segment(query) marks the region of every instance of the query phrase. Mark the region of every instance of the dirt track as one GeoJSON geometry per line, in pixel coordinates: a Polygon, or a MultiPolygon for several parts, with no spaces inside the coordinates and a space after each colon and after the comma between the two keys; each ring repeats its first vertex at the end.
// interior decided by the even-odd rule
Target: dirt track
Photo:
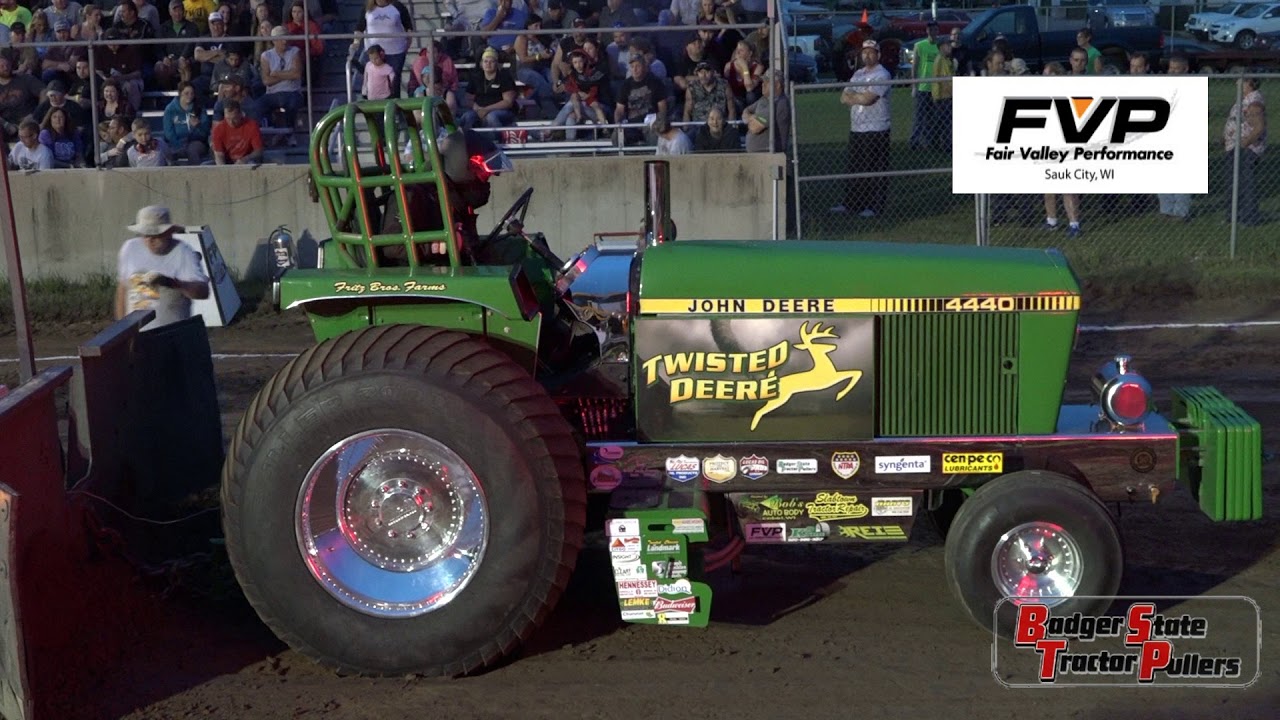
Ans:
{"type": "MultiPolygon", "coordinates": [[[[716,592],[712,626],[704,630],[621,625],[613,598],[608,562],[598,538],[583,555],[566,599],[522,658],[481,676],[457,681],[337,678],[279,644],[240,600],[211,602],[185,596],[155,605],[128,661],[103,672],[89,717],[182,718],[598,717],[768,718],[810,716],[1041,718],[1274,718],[1280,705],[1280,503],[1280,462],[1266,465],[1265,519],[1257,523],[1214,525],[1181,493],[1154,506],[1126,508],[1121,519],[1130,568],[1122,594],[1143,595],[1243,594],[1256,598],[1263,610],[1262,678],[1250,690],[1005,690],[991,677],[990,638],[967,621],[944,583],[941,539],[923,522],[907,546],[754,547],[745,554],[739,576],[723,571],[711,579],[716,592]]],[[[1280,450],[1280,389],[1276,384],[1280,328],[1248,330],[1170,331],[1084,334],[1072,366],[1068,400],[1081,400],[1090,372],[1117,350],[1130,352],[1158,390],[1174,384],[1214,383],[1263,422],[1266,450],[1280,450]]],[[[275,328],[212,330],[216,352],[295,352],[309,341],[304,324],[290,322],[275,328]]],[[[217,362],[220,400],[230,423],[283,358],[217,362]]],[[[65,332],[37,338],[40,354],[64,353],[75,345],[65,332]]],[[[1239,632],[1224,641],[1247,652],[1253,639],[1239,632]]],[[[1213,320],[1265,317],[1213,312],[1213,320]]],[[[1147,320],[1154,314],[1144,313],[1106,320],[1147,320]]]]}

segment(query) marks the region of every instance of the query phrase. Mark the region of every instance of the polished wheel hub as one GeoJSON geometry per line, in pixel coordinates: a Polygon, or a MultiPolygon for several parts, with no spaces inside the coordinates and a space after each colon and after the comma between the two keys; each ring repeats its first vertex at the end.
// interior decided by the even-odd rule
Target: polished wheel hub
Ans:
{"type": "Polygon", "coordinates": [[[1077,542],[1059,525],[1045,522],[1030,522],[1007,531],[998,541],[992,553],[991,566],[993,580],[1004,597],[1012,598],[1015,603],[1031,599],[1052,606],[1072,597],[1079,587],[1083,574],[1082,560],[1077,542]]]}
{"type": "Polygon", "coordinates": [[[375,616],[404,617],[426,613],[447,604],[472,578],[482,559],[488,534],[487,508],[482,489],[469,467],[449,448],[429,437],[405,430],[387,429],[353,435],[337,443],[315,462],[300,491],[295,522],[299,547],[315,579],[338,600],[355,609],[375,616]]]}

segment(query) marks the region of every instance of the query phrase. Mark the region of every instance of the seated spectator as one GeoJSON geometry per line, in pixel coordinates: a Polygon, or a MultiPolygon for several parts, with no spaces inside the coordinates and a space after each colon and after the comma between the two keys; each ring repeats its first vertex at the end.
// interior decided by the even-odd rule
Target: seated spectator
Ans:
{"type": "Polygon", "coordinates": [[[4,136],[11,137],[17,133],[20,123],[26,119],[30,119],[39,104],[44,87],[36,78],[28,74],[14,73],[11,60],[6,55],[0,55],[0,118],[3,122],[4,136]]]}
{"type": "MultiPolygon", "coordinates": [[[[438,66],[433,69],[433,74],[432,93],[433,97],[443,98],[452,115],[456,117],[458,112],[457,99],[455,91],[448,88],[443,79],[443,70],[438,66]]],[[[420,87],[415,92],[415,97],[420,97],[426,94],[428,88],[420,87]]]]}
{"type": "Polygon", "coordinates": [[[32,120],[23,120],[17,131],[19,142],[13,144],[8,157],[9,167],[14,170],[30,171],[52,169],[54,165],[52,153],[48,147],[39,142],[40,126],[32,120]]]}
{"type": "Polygon", "coordinates": [[[658,114],[653,122],[652,128],[656,138],[656,155],[675,155],[692,153],[692,144],[689,138],[688,134],[672,126],[664,114],[658,114]]]}
{"type": "MultiPolygon", "coordinates": [[[[245,56],[236,48],[228,48],[225,52],[225,57],[215,65],[212,78],[213,85],[218,86],[233,77],[237,78],[247,94],[256,94],[265,88],[253,64],[244,62],[245,56]]],[[[260,125],[263,120],[256,118],[260,125]]]]}
{"type": "Polygon", "coordinates": [[[213,125],[212,142],[215,164],[258,164],[263,160],[264,148],[260,128],[256,122],[245,116],[238,100],[230,99],[224,103],[224,119],[213,125]]]}
{"type": "Polygon", "coordinates": [[[108,45],[96,47],[94,62],[96,72],[102,80],[114,80],[119,83],[132,108],[140,108],[143,87],[142,58],[139,45],[122,45],[110,41],[122,37],[119,30],[112,28],[107,31],[105,35],[108,45]]]}
{"type": "Polygon", "coordinates": [[[706,119],[706,123],[698,128],[693,143],[693,149],[694,153],[719,152],[739,152],[742,148],[741,139],[736,126],[727,124],[724,110],[717,107],[710,110],[706,119]]]}
{"type": "Polygon", "coordinates": [[[94,103],[92,92],[92,86],[90,82],[90,67],[87,59],[81,59],[76,62],[75,74],[68,88],[68,100],[76,103],[86,110],[90,109],[94,103]]]}
{"type": "MultiPolygon", "coordinates": [[[[605,0],[604,7],[599,8],[598,27],[603,28],[630,27],[642,24],[633,4],[623,0],[605,0]]],[[[607,40],[606,34],[602,33],[600,38],[602,42],[607,40]]]]}
{"type": "MultiPolygon", "coordinates": [[[[725,112],[727,118],[731,121],[736,118],[736,107],[732,101],[727,81],[716,73],[709,63],[703,62],[696,67],[696,81],[689,85],[685,92],[684,106],[682,115],[685,122],[705,122],[711,109],[718,108],[725,112]]],[[[687,131],[692,135],[697,131],[691,128],[687,131]]]]}
{"type": "Polygon", "coordinates": [[[21,23],[24,27],[29,26],[33,16],[29,8],[20,5],[14,0],[0,0],[0,25],[9,26],[11,29],[14,24],[21,23]]]}
{"type": "MultiPolygon", "coordinates": [[[[154,67],[154,80],[157,87],[165,91],[174,89],[180,82],[190,82],[194,77],[194,43],[169,42],[161,45],[161,53],[154,67]]],[[[182,0],[170,0],[169,7],[170,22],[162,24],[158,37],[162,40],[195,39],[201,36],[198,27],[185,17],[185,10],[182,0]]]]}
{"type": "Polygon", "coordinates": [[[1066,71],[1062,63],[1055,61],[1045,64],[1043,72],[1044,76],[1066,75],[1066,71]]]}
{"type": "MultiPolygon", "coordinates": [[[[102,39],[107,28],[104,27],[103,12],[97,5],[90,3],[83,6],[78,23],[72,27],[72,38],[78,40],[90,40],[97,41],[102,39]]],[[[154,7],[149,6],[154,12],[154,7]]]]}
{"type": "MultiPolygon", "coordinates": [[[[285,26],[287,34],[300,36],[309,34],[318,36],[322,34],[321,26],[317,21],[306,17],[306,5],[305,0],[293,0],[289,7],[289,14],[285,26]]],[[[297,48],[301,51],[306,51],[307,56],[313,64],[312,74],[318,74],[318,64],[325,51],[325,41],[318,37],[310,38],[309,48],[304,47],[305,41],[300,39],[289,41],[289,45],[297,48]]]]}
{"type": "Polygon", "coordinates": [[[649,65],[651,75],[665,82],[668,82],[668,73],[665,63],[656,56],[653,44],[648,38],[636,37],[632,41],[629,47],[628,57],[635,55],[641,55],[649,65]]]}
{"type": "Polygon", "coordinates": [[[55,168],[77,168],[85,166],[84,151],[85,145],[80,133],[65,107],[57,107],[49,110],[41,124],[41,131],[38,137],[41,144],[49,148],[53,156],[55,168]]]}
{"type": "MultiPolygon", "coordinates": [[[[48,49],[43,58],[41,80],[47,83],[56,79],[61,81],[64,85],[70,82],[74,72],[75,64],[84,54],[84,48],[72,46],[56,46],[48,49]]],[[[65,43],[70,41],[71,23],[65,20],[59,20],[55,26],[55,37],[58,42],[65,43]]]]}
{"type": "Polygon", "coordinates": [[[411,95],[415,95],[418,88],[427,85],[423,77],[423,73],[429,65],[433,68],[433,73],[438,70],[440,74],[440,81],[448,92],[456,93],[458,86],[458,73],[453,60],[445,51],[442,44],[433,40],[428,40],[430,47],[421,49],[411,68],[411,76],[409,89],[411,95]]]}
{"type": "Polygon", "coordinates": [[[42,59],[47,50],[47,44],[54,40],[54,34],[46,16],[42,11],[33,14],[27,25],[26,41],[36,46],[38,54],[42,59]]]}
{"type": "Polygon", "coordinates": [[[218,64],[225,60],[229,51],[235,49],[243,55],[244,49],[240,42],[227,40],[226,20],[219,11],[214,11],[206,17],[211,32],[203,41],[195,45],[193,52],[193,59],[196,64],[195,77],[192,82],[201,96],[208,96],[215,88],[214,79],[218,64]]]}
{"type": "Polygon", "coordinates": [[[480,30],[493,33],[487,37],[487,45],[492,49],[505,52],[513,51],[518,31],[525,28],[528,18],[527,6],[522,2],[519,7],[515,6],[512,0],[496,0],[495,4],[485,12],[480,21],[480,30]]]}
{"type": "Polygon", "coordinates": [[[565,137],[571,141],[577,139],[577,132],[574,126],[589,121],[604,125],[609,123],[600,97],[608,81],[603,71],[589,65],[588,58],[585,52],[578,50],[571,53],[570,58],[573,71],[565,81],[570,97],[552,123],[556,126],[569,126],[565,137]]]}
{"type": "Polygon", "coordinates": [[[214,122],[222,120],[224,116],[224,108],[227,102],[234,99],[238,102],[244,115],[255,122],[260,128],[265,121],[265,117],[260,103],[252,97],[241,76],[232,74],[227,76],[218,86],[218,99],[213,107],[212,118],[214,122]]]}
{"type": "MultiPolygon", "coordinates": [[[[548,118],[554,117],[556,113],[550,81],[550,67],[555,53],[543,43],[543,36],[529,33],[521,33],[515,40],[514,51],[516,66],[516,78],[527,87],[532,88],[534,98],[542,112],[542,117],[548,118]]],[[[526,30],[539,31],[542,27],[542,18],[535,14],[530,14],[526,22],[526,30]]]]}
{"type": "Polygon", "coordinates": [[[379,45],[375,44],[368,47],[367,52],[369,59],[364,68],[363,76],[362,95],[368,100],[380,100],[392,98],[394,69],[385,61],[385,54],[379,45]]]}
{"type": "Polygon", "coordinates": [[[649,74],[649,66],[643,57],[635,56],[630,59],[631,76],[624,81],[620,90],[615,108],[614,119],[615,123],[645,124],[645,128],[625,128],[616,136],[620,145],[637,145],[651,143],[657,138],[652,137],[652,126],[646,124],[646,116],[653,114],[666,117],[668,112],[665,86],[661,81],[649,74]]]}
{"type": "Polygon", "coordinates": [[[273,48],[263,53],[261,57],[262,79],[267,88],[261,100],[265,114],[278,127],[294,129],[298,110],[303,103],[301,52],[296,48],[288,47],[287,41],[278,38],[286,33],[283,27],[277,27],[272,30],[273,48]]]}
{"type": "Polygon", "coordinates": [[[69,34],[71,28],[79,21],[83,6],[73,0],[52,0],[42,11],[46,16],[47,21],[56,31],[59,24],[65,21],[69,34]]]}
{"type": "Polygon", "coordinates": [[[733,99],[739,110],[756,102],[761,96],[761,78],[765,67],[756,59],[753,47],[744,42],[740,42],[734,52],[733,59],[725,65],[723,73],[731,91],[733,99]]]}
{"type": "Polygon", "coordinates": [[[25,23],[15,22],[10,26],[11,38],[11,46],[3,49],[0,53],[10,58],[12,66],[17,74],[38,75],[41,62],[37,47],[29,41],[25,23]]]}
{"type": "Polygon", "coordinates": [[[545,29],[554,30],[569,30],[573,25],[573,20],[580,18],[576,11],[567,7],[565,0],[547,0],[543,17],[543,25],[545,29]]]}
{"type": "Polygon", "coordinates": [[[673,20],[673,24],[691,26],[696,24],[700,10],[700,0],[672,0],[669,7],[669,12],[673,20]]]}
{"type": "MultiPolygon", "coordinates": [[[[338,0],[305,0],[305,17],[316,23],[320,33],[331,34],[340,30],[334,24],[339,20],[338,11],[338,0]]],[[[283,0],[283,7],[291,7],[296,0],[283,0]]]]}
{"type": "MultiPolygon", "coordinates": [[[[233,3],[229,0],[223,0],[217,9],[221,15],[226,26],[226,34],[231,37],[243,37],[252,35],[257,26],[257,22],[251,9],[239,2],[233,3]]],[[[142,2],[146,0],[136,0],[142,2]]]]}
{"type": "MultiPolygon", "coordinates": [[[[118,5],[115,11],[115,18],[111,27],[116,30],[120,39],[147,40],[154,40],[157,36],[157,32],[150,23],[139,15],[139,7],[131,0],[126,0],[118,5]]],[[[144,46],[140,51],[146,60],[152,59],[155,52],[161,48],[156,45],[144,46]]],[[[94,8],[96,17],[101,18],[101,12],[94,8]]],[[[145,6],[155,13],[155,8],[149,4],[145,6]]],[[[96,28],[101,32],[102,28],[96,28]]]]}
{"type": "Polygon", "coordinates": [[[130,120],[120,116],[115,116],[99,124],[99,137],[97,166],[101,168],[117,168],[129,166],[128,150],[134,142],[134,138],[130,129],[130,120]]]}
{"type": "Polygon", "coordinates": [[[581,49],[589,34],[585,31],[586,21],[580,17],[571,23],[572,32],[561,38],[557,44],[555,54],[551,64],[550,77],[554,93],[564,93],[563,81],[572,71],[570,60],[570,54],[575,50],[581,49]]]}
{"type": "Polygon", "coordinates": [[[119,84],[114,81],[106,81],[102,86],[102,97],[98,104],[98,114],[101,119],[109,119],[116,116],[122,116],[131,119],[136,115],[137,109],[131,105],[124,96],[119,84]]]}
{"type": "Polygon", "coordinates": [[[134,143],[127,149],[128,167],[163,167],[168,164],[167,159],[169,152],[167,145],[162,139],[154,137],[147,120],[140,118],[134,120],[132,127],[133,129],[134,143]]]}
{"type": "Polygon", "coordinates": [[[201,35],[207,34],[210,30],[208,18],[217,8],[216,0],[184,0],[184,14],[187,20],[195,24],[201,35]]]}
{"type": "MultiPolygon", "coordinates": [[[[588,67],[597,70],[608,80],[611,72],[608,57],[594,37],[588,37],[583,43],[581,50],[586,55],[588,67]]],[[[617,96],[611,80],[601,88],[601,101],[607,106],[613,105],[617,96]]]]}
{"type": "Polygon", "coordinates": [[[164,136],[169,151],[168,160],[170,164],[184,158],[192,165],[200,164],[208,150],[211,126],[209,115],[204,108],[202,99],[197,97],[194,86],[186,81],[178,87],[178,96],[171,101],[165,109],[163,118],[164,136]]]}
{"type": "Polygon", "coordinates": [[[55,80],[46,87],[45,98],[37,107],[32,117],[44,119],[48,114],[54,108],[63,109],[67,112],[74,127],[79,129],[86,128],[91,121],[91,114],[74,102],[69,102],[67,96],[67,87],[59,80],[55,80]]]}
{"type": "Polygon", "coordinates": [[[735,45],[722,41],[717,30],[713,26],[715,20],[704,20],[700,19],[697,31],[697,36],[703,43],[705,53],[716,68],[723,68],[732,58],[735,45]]]}
{"type": "Polygon", "coordinates": [[[722,67],[709,62],[703,41],[695,36],[686,43],[684,51],[675,61],[671,70],[671,78],[678,95],[682,95],[687,90],[689,85],[697,80],[697,67],[702,64],[710,64],[713,68],[722,67]]]}
{"type": "Polygon", "coordinates": [[[515,118],[514,113],[516,90],[515,82],[508,71],[499,67],[498,52],[487,47],[482,54],[480,69],[473,74],[467,90],[469,108],[462,115],[459,120],[460,126],[467,129],[474,127],[477,122],[482,122],[488,127],[495,128],[513,125],[515,118]]]}
{"type": "Polygon", "coordinates": [[[744,110],[743,119],[746,129],[745,145],[747,152],[770,152],[771,136],[774,151],[785,152],[788,146],[791,135],[791,123],[790,104],[785,93],[785,85],[780,70],[770,70],[765,72],[762,81],[767,84],[772,84],[772,88],[764,88],[765,92],[756,102],[744,110]]]}

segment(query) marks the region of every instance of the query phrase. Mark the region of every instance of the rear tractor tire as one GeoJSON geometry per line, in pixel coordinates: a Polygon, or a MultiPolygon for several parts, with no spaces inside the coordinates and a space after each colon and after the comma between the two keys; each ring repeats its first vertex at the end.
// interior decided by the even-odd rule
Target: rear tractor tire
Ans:
{"type": "Polygon", "coordinates": [[[580,447],[568,425],[542,387],[510,359],[483,342],[457,332],[393,324],[354,331],[318,344],[284,366],[254,399],[234,435],[223,477],[223,520],[229,557],[244,594],[266,625],[293,648],[325,666],[347,674],[457,676],[489,666],[512,653],[546,619],[570,579],[582,542],[586,500],[580,447]]]}
{"type": "Polygon", "coordinates": [[[1050,606],[1054,614],[1103,614],[1112,600],[1095,596],[1115,596],[1123,573],[1123,550],[1119,531],[1107,509],[1090,491],[1065,476],[1043,471],[1022,471],[1002,476],[980,487],[958,509],[944,545],[947,582],[972,619],[985,628],[1011,637],[1019,604],[1034,602],[1050,606]]]}

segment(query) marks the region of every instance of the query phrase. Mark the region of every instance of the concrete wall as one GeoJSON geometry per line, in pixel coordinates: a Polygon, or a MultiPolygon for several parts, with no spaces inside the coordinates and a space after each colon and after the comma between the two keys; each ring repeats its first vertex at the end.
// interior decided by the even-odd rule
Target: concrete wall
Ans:
{"type": "MultiPolygon", "coordinates": [[[[53,170],[31,174],[9,173],[24,273],[28,279],[58,276],[73,279],[95,273],[114,273],[117,252],[139,207],[151,204],[169,205],[176,223],[210,226],[229,267],[242,276],[262,277],[265,267],[264,240],[277,225],[287,224],[298,238],[306,232],[318,240],[330,236],[321,207],[309,200],[304,166],[264,166],[256,168],[230,167],[98,170],[53,170]]],[[[482,212],[479,225],[484,234],[528,186],[536,187],[525,227],[545,234],[556,253],[568,257],[590,243],[595,232],[639,231],[644,210],[643,157],[612,157],[539,159],[516,157],[516,171],[496,178],[491,202],[482,212]]],[[[774,168],[781,168],[783,155],[736,154],[670,157],[672,214],[681,238],[766,239],[773,237],[774,168]]],[[[785,183],[777,183],[779,206],[785,201],[785,183]]]]}

